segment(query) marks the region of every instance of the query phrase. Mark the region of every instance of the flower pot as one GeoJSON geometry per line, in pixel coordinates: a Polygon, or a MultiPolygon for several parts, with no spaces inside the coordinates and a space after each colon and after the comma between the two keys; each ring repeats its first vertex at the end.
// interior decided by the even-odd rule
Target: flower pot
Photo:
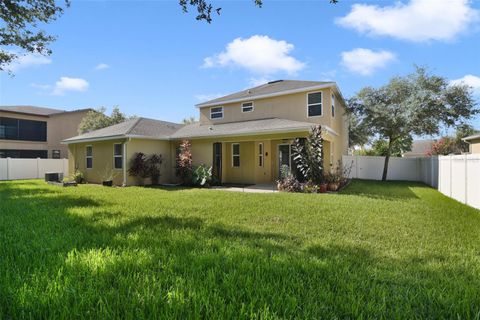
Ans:
{"type": "Polygon", "coordinates": [[[321,183],[319,186],[319,192],[322,193],[326,193],[327,191],[327,186],[329,186],[325,183],[321,183]]]}
{"type": "Polygon", "coordinates": [[[106,180],[108,181],[103,181],[102,184],[103,186],[107,186],[111,187],[113,185],[113,181],[111,180],[106,180]]]}
{"type": "Polygon", "coordinates": [[[328,190],[331,191],[337,191],[339,187],[339,184],[337,183],[329,183],[328,186],[328,190]]]}

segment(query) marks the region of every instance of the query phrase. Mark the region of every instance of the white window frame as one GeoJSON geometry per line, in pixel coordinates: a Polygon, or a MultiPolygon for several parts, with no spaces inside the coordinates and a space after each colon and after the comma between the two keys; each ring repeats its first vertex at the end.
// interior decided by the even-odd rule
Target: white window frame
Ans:
{"type": "Polygon", "coordinates": [[[231,147],[232,161],[232,167],[235,168],[239,168],[240,166],[240,143],[232,143],[231,147]],[[238,154],[234,154],[234,145],[238,145],[238,154]],[[235,166],[234,163],[234,158],[237,157],[238,157],[238,166],[235,166]]]}
{"type": "Polygon", "coordinates": [[[260,167],[264,167],[264,145],[263,143],[259,143],[258,146],[259,147],[258,152],[258,161],[259,159],[258,166],[260,167]],[[260,163],[260,158],[261,160],[261,166],[260,163]]]}
{"type": "Polygon", "coordinates": [[[307,107],[306,110],[307,114],[307,118],[323,117],[324,112],[323,111],[323,92],[321,91],[316,91],[314,92],[308,92],[306,95],[306,103],[307,107]],[[316,93],[320,93],[321,95],[320,103],[316,103],[310,104],[308,102],[308,98],[310,94],[314,94],[316,93]],[[318,106],[316,105],[320,105],[320,109],[321,111],[320,115],[316,115],[310,116],[309,113],[309,107],[312,106],[318,106]]]}
{"type": "Polygon", "coordinates": [[[91,145],[86,145],[85,148],[85,161],[86,169],[92,169],[93,169],[93,146],[91,145]],[[90,146],[91,150],[91,154],[89,157],[87,150],[90,146]],[[91,159],[91,167],[89,168],[88,165],[88,160],[86,159],[91,159]]]}
{"type": "Polygon", "coordinates": [[[224,115],[224,110],[223,106],[217,106],[213,107],[210,107],[210,120],[216,120],[223,119],[224,115]],[[214,114],[218,114],[221,113],[221,117],[213,118],[212,119],[212,110],[215,109],[216,109],[219,108],[221,109],[221,111],[213,112],[214,114]]]}
{"type": "Polygon", "coordinates": [[[123,170],[123,164],[124,166],[123,159],[123,143],[114,143],[113,146],[113,166],[114,170],[123,170]],[[120,158],[122,159],[121,163],[122,167],[120,168],[116,168],[115,166],[115,162],[116,158],[120,158]],[[120,155],[116,155],[115,152],[115,147],[116,145],[120,145],[121,147],[121,153],[120,155]]]}
{"type": "Polygon", "coordinates": [[[332,94],[331,98],[332,110],[331,108],[332,118],[335,118],[335,96],[336,95],[332,94]]]}
{"type": "Polygon", "coordinates": [[[252,101],[248,101],[250,102],[243,102],[241,106],[242,110],[242,113],[246,113],[253,112],[254,110],[254,102],[252,101]],[[251,108],[251,110],[247,111],[243,110],[245,109],[243,108],[251,108]],[[245,107],[245,104],[251,104],[251,106],[247,106],[245,107]]]}

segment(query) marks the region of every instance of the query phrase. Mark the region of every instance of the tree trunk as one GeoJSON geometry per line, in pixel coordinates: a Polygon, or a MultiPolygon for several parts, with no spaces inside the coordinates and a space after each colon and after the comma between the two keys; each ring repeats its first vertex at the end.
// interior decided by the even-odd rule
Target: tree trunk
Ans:
{"type": "Polygon", "coordinates": [[[388,167],[391,151],[392,144],[392,140],[390,138],[389,140],[388,147],[386,157],[385,155],[384,167],[382,177],[382,181],[386,181],[387,179],[388,167]]]}

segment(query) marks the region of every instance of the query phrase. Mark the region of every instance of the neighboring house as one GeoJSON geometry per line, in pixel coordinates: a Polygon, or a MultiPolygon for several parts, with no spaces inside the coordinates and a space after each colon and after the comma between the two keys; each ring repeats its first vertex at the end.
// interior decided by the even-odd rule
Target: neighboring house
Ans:
{"type": "Polygon", "coordinates": [[[348,139],[346,120],[344,114],[345,103],[335,82],[295,81],[279,80],[196,105],[200,112],[199,122],[185,125],[143,118],[132,119],[120,124],[64,140],[69,146],[70,171],[78,170],[84,173],[87,181],[98,183],[109,176],[113,176],[115,185],[133,185],[137,181],[132,177],[128,176],[127,167],[135,153],[142,152],[146,154],[159,153],[164,159],[161,182],[175,182],[175,159],[180,142],[185,139],[191,142],[192,160],[194,165],[205,164],[213,167],[214,176],[222,183],[268,183],[278,179],[281,165],[292,165],[291,145],[294,138],[307,136],[312,126],[320,124],[324,130],[324,164],[327,170],[339,162],[342,155],[347,153],[348,139]]]}
{"type": "Polygon", "coordinates": [[[476,134],[464,138],[461,140],[463,140],[470,144],[469,145],[470,153],[475,154],[480,154],[480,134],[476,134]]]}
{"type": "Polygon", "coordinates": [[[68,158],[68,148],[61,141],[78,133],[78,128],[79,124],[82,119],[90,109],[86,109],[71,111],[67,111],[48,108],[29,106],[0,106],[0,158],[68,158]]]}
{"type": "Polygon", "coordinates": [[[419,157],[426,156],[428,152],[432,149],[432,147],[436,141],[437,140],[431,139],[428,139],[424,140],[414,140],[412,144],[411,150],[402,154],[402,157],[419,157]]]}

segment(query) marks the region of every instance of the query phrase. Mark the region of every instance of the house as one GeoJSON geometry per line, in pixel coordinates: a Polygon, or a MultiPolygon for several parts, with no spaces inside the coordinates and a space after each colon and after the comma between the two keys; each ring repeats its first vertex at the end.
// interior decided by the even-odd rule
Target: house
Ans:
{"type": "Polygon", "coordinates": [[[83,118],[90,109],[85,109],[69,111],[33,106],[0,106],[0,158],[55,158],[59,159],[68,157],[68,147],[60,142],[63,140],[77,134],[78,126],[83,118]]]}
{"type": "Polygon", "coordinates": [[[425,156],[427,155],[429,151],[431,151],[433,145],[435,144],[436,140],[432,139],[427,139],[423,140],[414,140],[411,147],[411,150],[402,154],[402,157],[407,157],[405,158],[414,157],[420,157],[425,156]]]}
{"type": "Polygon", "coordinates": [[[335,82],[278,80],[202,103],[198,104],[199,122],[185,125],[150,119],[140,118],[132,119],[123,123],[64,140],[69,148],[70,171],[78,170],[85,174],[87,181],[98,183],[102,181],[102,177],[112,177],[116,185],[132,185],[136,183],[135,178],[128,176],[127,168],[136,152],[161,154],[163,158],[161,182],[175,182],[175,160],[179,144],[185,139],[191,142],[192,161],[194,165],[204,164],[213,167],[213,173],[217,180],[223,183],[250,183],[255,184],[272,182],[278,179],[281,165],[292,165],[291,145],[294,138],[307,136],[312,126],[320,124],[324,130],[324,165],[328,170],[340,161],[342,155],[347,153],[348,141],[348,128],[344,114],[345,102],[335,82]]]}
{"type": "Polygon", "coordinates": [[[461,139],[469,143],[469,148],[470,153],[475,154],[480,154],[480,134],[475,134],[461,139]]]}

